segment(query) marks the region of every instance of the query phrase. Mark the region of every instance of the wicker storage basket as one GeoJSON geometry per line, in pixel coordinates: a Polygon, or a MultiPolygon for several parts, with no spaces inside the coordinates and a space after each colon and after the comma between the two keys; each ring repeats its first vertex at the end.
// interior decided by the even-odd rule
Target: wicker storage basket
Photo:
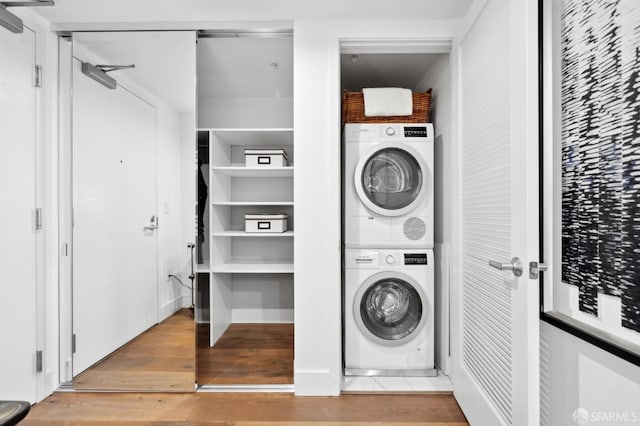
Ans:
{"type": "Polygon", "coordinates": [[[364,98],[362,92],[344,92],[342,102],[342,124],[349,123],[424,123],[429,121],[430,112],[431,88],[425,93],[413,93],[413,114],[410,116],[382,116],[366,117],[364,113],[364,98]]]}

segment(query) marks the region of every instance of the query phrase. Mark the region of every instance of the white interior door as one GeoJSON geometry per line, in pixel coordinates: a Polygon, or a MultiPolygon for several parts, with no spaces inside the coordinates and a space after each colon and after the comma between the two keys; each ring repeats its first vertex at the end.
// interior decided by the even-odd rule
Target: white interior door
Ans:
{"type": "Polygon", "coordinates": [[[156,215],[156,171],[155,108],[120,85],[114,90],[110,90],[81,73],[81,61],[74,57],[73,72],[73,203],[74,207],[73,248],[73,326],[76,339],[76,350],[73,360],[73,372],[75,376],[157,322],[158,316],[157,289],[157,231],[143,228],[153,226],[156,215]]]}
{"type": "Polygon", "coordinates": [[[0,306],[0,340],[2,347],[0,361],[0,399],[36,401],[36,291],[37,263],[35,218],[36,200],[36,93],[34,82],[36,46],[35,34],[26,27],[23,33],[16,35],[0,28],[0,132],[0,158],[2,162],[0,169],[0,268],[2,272],[0,306]]]}
{"type": "Polygon", "coordinates": [[[454,314],[453,384],[455,396],[472,425],[538,425],[539,407],[538,347],[539,307],[538,281],[529,277],[529,262],[538,260],[538,166],[537,111],[537,13],[535,1],[490,0],[475,3],[475,19],[469,23],[466,34],[457,40],[459,125],[460,129],[460,173],[461,274],[454,314]],[[523,271],[519,278],[509,269],[514,256],[520,259],[523,271]],[[507,270],[499,270],[489,265],[489,261],[499,262],[507,270]]]}

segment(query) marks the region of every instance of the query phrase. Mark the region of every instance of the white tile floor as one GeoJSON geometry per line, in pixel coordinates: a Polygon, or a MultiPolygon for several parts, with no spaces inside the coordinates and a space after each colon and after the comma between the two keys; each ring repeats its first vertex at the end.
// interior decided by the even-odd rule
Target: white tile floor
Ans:
{"type": "Polygon", "coordinates": [[[453,390],[452,384],[448,376],[439,371],[437,377],[379,377],[347,376],[343,377],[342,391],[348,392],[369,391],[382,391],[393,392],[408,391],[419,392],[430,391],[441,392],[453,390]]]}

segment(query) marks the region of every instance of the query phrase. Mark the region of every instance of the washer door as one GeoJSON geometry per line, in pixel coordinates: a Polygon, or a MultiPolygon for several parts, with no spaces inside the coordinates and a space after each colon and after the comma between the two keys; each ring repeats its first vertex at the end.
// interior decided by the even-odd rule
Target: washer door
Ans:
{"type": "Polygon", "coordinates": [[[354,178],[356,191],[360,199],[368,209],[385,216],[400,216],[412,211],[425,196],[430,195],[431,189],[431,173],[422,157],[410,146],[400,143],[379,144],[370,152],[361,158],[356,167],[354,178]]]}
{"type": "Polygon", "coordinates": [[[403,345],[413,339],[424,326],[428,315],[428,304],[423,290],[412,278],[399,272],[382,272],[372,276],[361,285],[356,293],[353,304],[353,313],[359,329],[364,335],[375,342],[389,346],[403,345]]]}

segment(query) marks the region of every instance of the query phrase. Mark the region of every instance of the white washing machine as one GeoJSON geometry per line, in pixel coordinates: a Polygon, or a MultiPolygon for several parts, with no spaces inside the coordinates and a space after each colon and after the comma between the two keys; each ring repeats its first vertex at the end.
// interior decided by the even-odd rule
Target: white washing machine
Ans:
{"type": "Polygon", "coordinates": [[[434,131],[432,123],[416,124],[386,124],[346,124],[344,131],[345,157],[344,208],[345,248],[433,248],[433,169],[434,131]]]}
{"type": "Polygon", "coordinates": [[[346,249],[345,255],[344,328],[344,353],[345,375],[390,376],[435,376],[437,372],[434,367],[434,259],[432,250],[382,250],[346,249]]]}

